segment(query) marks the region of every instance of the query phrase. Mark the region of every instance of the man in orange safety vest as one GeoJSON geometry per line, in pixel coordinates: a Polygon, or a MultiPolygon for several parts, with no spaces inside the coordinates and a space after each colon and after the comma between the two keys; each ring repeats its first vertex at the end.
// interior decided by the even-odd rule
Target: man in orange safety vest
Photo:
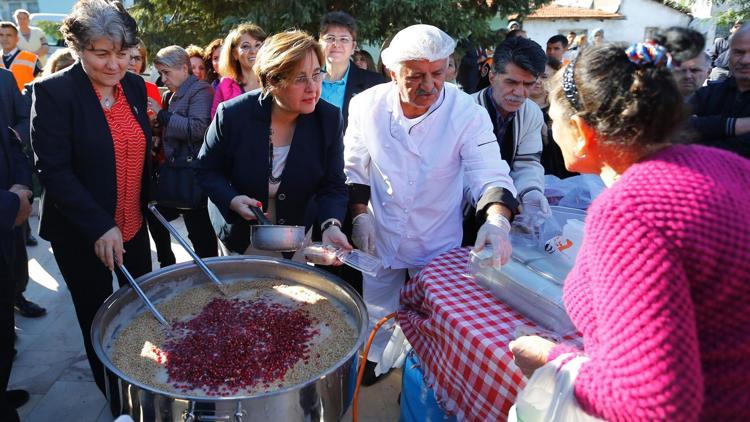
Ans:
{"type": "Polygon", "coordinates": [[[0,64],[0,68],[4,68],[10,70],[13,74],[17,84],[19,91],[23,91],[24,85],[32,81],[41,71],[40,63],[37,56],[33,53],[28,51],[20,50],[17,46],[19,39],[18,29],[13,22],[0,22],[0,45],[3,51],[3,59],[0,64]]]}

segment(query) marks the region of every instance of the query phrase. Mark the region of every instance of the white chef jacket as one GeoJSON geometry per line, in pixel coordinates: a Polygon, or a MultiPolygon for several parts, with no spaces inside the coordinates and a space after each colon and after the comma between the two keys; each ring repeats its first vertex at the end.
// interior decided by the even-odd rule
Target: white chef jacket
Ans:
{"type": "Polygon", "coordinates": [[[396,84],[380,84],[353,97],[350,103],[348,127],[344,138],[345,172],[348,184],[359,184],[371,186],[369,209],[376,223],[376,252],[386,268],[411,268],[424,266],[437,255],[460,245],[463,233],[461,207],[464,176],[469,184],[475,202],[491,187],[504,188],[516,197],[516,190],[509,175],[509,167],[501,157],[489,116],[469,95],[450,84],[445,84],[437,101],[421,119],[406,120],[401,109],[396,84]]]}

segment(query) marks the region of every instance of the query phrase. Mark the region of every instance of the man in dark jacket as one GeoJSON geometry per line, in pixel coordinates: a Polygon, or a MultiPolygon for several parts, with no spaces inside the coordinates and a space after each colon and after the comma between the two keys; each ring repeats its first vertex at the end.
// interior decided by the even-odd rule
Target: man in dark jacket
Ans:
{"type": "Polygon", "coordinates": [[[736,32],[743,25],[743,21],[737,20],[729,31],[729,36],[726,37],[716,38],[709,54],[712,68],[709,75],[709,81],[716,82],[720,82],[726,79],[730,75],[728,60],[731,39],[736,32]]]}
{"type": "Polygon", "coordinates": [[[0,421],[19,421],[16,409],[25,403],[30,396],[23,390],[7,391],[14,354],[14,326],[13,301],[15,285],[14,267],[15,251],[14,230],[27,219],[31,211],[31,201],[32,193],[29,188],[31,184],[31,168],[23,153],[20,142],[14,131],[9,128],[5,115],[0,114],[0,421]]]}
{"type": "MultiPolygon", "coordinates": [[[[15,79],[10,71],[0,68],[0,108],[5,120],[21,141],[29,163],[32,163],[32,153],[29,139],[30,133],[29,122],[30,106],[30,99],[21,95],[17,88],[15,79]]],[[[24,317],[39,317],[46,313],[45,309],[33,302],[27,300],[23,294],[28,283],[28,262],[25,245],[35,246],[37,242],[31,231],[28,220],[22,225],[14,229],[17,244],[16,248],[17,258],[15,262],[16,288],[14,295],[14,302],[15,310],[24,317]]]]}
{"type": "Polygon", "coordinates": [[[698,134],[698,142],[708,145],[733,151],[746,158],[750,158],[750,24],[745,24],[732,36],[729,49],[728,63],[732,76],[724,81],[719,83],[710,84],[697,91],[691,100],[693,114],[689,122],[698,134]]]}

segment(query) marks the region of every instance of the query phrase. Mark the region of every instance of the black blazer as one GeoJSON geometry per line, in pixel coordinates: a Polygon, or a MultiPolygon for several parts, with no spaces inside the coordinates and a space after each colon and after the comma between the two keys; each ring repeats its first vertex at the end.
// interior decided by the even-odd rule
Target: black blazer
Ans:
{"type": "MultiPolygon", "coordinates": [[[[69,236],[76,236],[94,242],[115,225],[114,217],[116,206],[117,188],[113,139],[103,111],[92,85],[81,64],[77,63],[34,84],[31,118],[31,140],[37,159],[36,166],[40,180],[45,189],[42,197],[39,235],[50,241],[61,240],[69,236]]],[[[123,91],[146,138],[141,191],[142,204],[145,209],[149,196],[151,132],[148,116],[145,83],[140,76],[128,72],[121,81],[123,91]]]]}
{"type": "MultiPolygon", "coordinates": [[[[261,201],[266,208],[268,201],[269,155],[269,133],[273,98],[269,96],[261,101],[259,91],[252,91],[220,104],[214,119],[209,127],[206,138],[198,157],[197,180],[209,197],[209,213],[216,232],[229,249],[242,253],[250,244],[250,223],[229,209],[230,202],[235,196],[243,194],[261,201]]],[[[311,215],[306,218],[306,211],[312,200],[316,201],[318,218],[322,221],[333,218],[343,221],[348,199],[344,173],[342,123],[338,108],[320,100],[312,113],[298,116],[292,143],[277,193],[276,214],[278,224],[311,226],[311,215]]]]}
{"type": "MultiPolygon", "coordinates": [[[[5,115],[0,113],[0,260],[5,262],[5,268],[10,265],[13,258],[14,240],[14,226],[19,207],[19,198],[8,189],[15,184],[20,184],[31,187],[31,167],[23,152],[20,141],[9,127],[5,115]]],[[[0,277],[7,276],[3,273],[0,277]]]]}
{"type": "Polygon", "coordinates": [[[349,72],[346,83],[343,107],[342,111],[345,130],[348,125],[348,110],[350,101],[352,97],[376,85],[386,82],[382,75],[374,72],[362,69],[357,66],[352,62],[349,66],[349,72]]]}
{"type": "Polygon", "coordinates": [[[8,125],[17,132],[24,145],[29,146],[29,112],[31,104],[19,91],[16,82],[12,73],[5,69],[0,69],[0,110],[3,114],[8,125]]]}

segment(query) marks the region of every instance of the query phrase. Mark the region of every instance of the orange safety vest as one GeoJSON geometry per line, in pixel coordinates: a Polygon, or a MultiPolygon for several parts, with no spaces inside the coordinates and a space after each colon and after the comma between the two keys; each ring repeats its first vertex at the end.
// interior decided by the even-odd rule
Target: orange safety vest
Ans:
{"type": "MultiPolygon", "coordinates": [[[[35,54],[28,51],[21,50],[14,59],[9,69],[14,75],[19,91],[23,92],[24,85],[34,80],[34,72],[38,58],[35,54]]],[[[0,60],[0,68],[5,69],[4,61],[0,60]]]]}

